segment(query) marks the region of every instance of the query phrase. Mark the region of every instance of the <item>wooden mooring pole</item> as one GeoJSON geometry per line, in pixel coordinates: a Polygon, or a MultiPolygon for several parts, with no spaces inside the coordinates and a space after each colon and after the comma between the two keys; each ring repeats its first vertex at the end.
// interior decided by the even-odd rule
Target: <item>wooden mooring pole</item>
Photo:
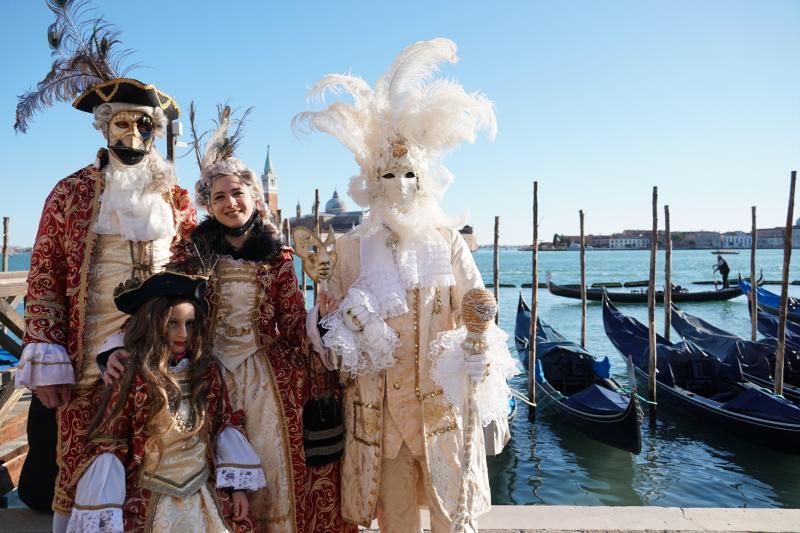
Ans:
{"type": "MultiPolygon", "coordinates": [[[[314,220],[315,226],[315,234],[319,239],[321,234],[320,221],[320,215],[319,211],[320,207],[320,200],[319,189],[315,189],[315,195],[313,209],[314,220]]],[[[314,282],[313,287],[313,303],[316,304],[318,299],[318,294],[319,288],[317,282],[314,282]]]]}
{"type": "Polygon", "coordinates": [[[586,279],[585,250],[584,217],[584,210],[579,210],[580,230],[580,285],[581,307],[581,347],[586,348],[586,316],[587,306],[586,279]]]}
{"type": "Polygon", "coordinates": [[[534,418],[536,413],[535,360],[536,362],[536,340],[537,320],[538,298],[538,181],[534,181],[533,186],[533,231],[532,256],[531,321],[529,339],[528,372],[528,398],[532,405],[529,409],[529,418],[534,418]]]}
{"type": "Polygon", "coordinates": [[[657,351],[655,321],[655,298],[656,294],[655,287],[656,263],[657,239],[657,187],[653,187],[652,200],[652,226],[650,254],[650,263],[648,293],[648,316],[649,338],[648,381],[648,398],[650,402],[650,417],[651,425],[655,425],[656,405],[656,367],[657,351]]]}
{"type": "Polygon", "coordinates": [[[751,288],[750,292],[751,318],[751,341],[757,342],[757,309],[757,300],[756,259],[757,238],[756,215],[756,206],[751,206],[752,225],[751,228],[751,249],[750,268],[751,274],[750,278],[751,288]]]}
{"type": "Polygon", "coordinates": [[[3,217],[3,236],[2,259],[2,272],[7,272],[9,268],[9,246],[8,242],[9,236],[9,227],[10,217],[3,217]]]}
{"type": "MultiPolygon", "coordinates": [[[[500,217],[495,215],[494,228],[494,237],[493,260],[493,289],[496,302],[498,309],[499,310],[500,301],[499,296],[499,231],[500,217]]],[[[499,311],[495,315],[495,323],[499,325],[499,311]]]]}
{"type": "Polygon", "coordinates": [[[664,298],[664,304],[665,322],[664,337],[668,340],[670,339],[671,325],[672,292],[671,271],[671,266],[672,246],[670,226],[670,222],[669,205],[664,205],[665,225],[664,241],[665,253],[665,275],[664,298]]]}
{"type": "Polygon", "coordinates": [[[796,171],[791,171],[789,200],[787,212],[787,221],[784,236],[784,250],[779,317],[777,345],[774,375],[774,393],[781,396],[783,392],[784,365],[785,353],[785,331],[787,316],[789,273],[792,245],[792,234],[794,203],[796,180],[796,171]]]}

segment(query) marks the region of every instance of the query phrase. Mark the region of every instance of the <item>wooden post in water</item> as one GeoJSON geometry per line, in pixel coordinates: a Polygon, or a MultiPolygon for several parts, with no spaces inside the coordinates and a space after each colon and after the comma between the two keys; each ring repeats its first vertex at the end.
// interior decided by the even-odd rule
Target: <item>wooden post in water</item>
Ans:
{"type": "Polygon", "coordinates": [[[774,376],[774,393],[781,396],[783,392],[784,363],[785,355],[785,330],[787,317],[789,270],[792,246],[792,232],[794,203],[796,179],[796,171],[791,172],[789,201],[787,212],[787,221],[784,236],[784,250],[781,293],[779,312],[778,334],[774,376]]]}
{"type": "Polygon", "coordinates": [[[665,327],[664,336],[668,341],[670,339],[671,325],[672,292],[671,271],[671,263],[672,247],[670,225],[669,205],[664,205],[665,223],[665,275],[664,298],[665,327]]]}
{"type": "Polygon", "coordinates": [[[9,234],[9,227],[10,217],[3,217],[3,236],[2,259],[2,272],[7,272],[9,268],[9,246],[8,242],[9,234]]]}
{"type": "Polygon", "coordinates": [[[580,285],[581,307],[581,345],[584,349],[586,346],[586,323],[587,299],[586,286],[585,251],[584,217],[584,210],[579,210],[580,228],[580,285]]]}
{"type": "Polygon", "coordinates": [[[655,287],[656,260],[657,242],[657,187],[653,187],[652,200],[652,223],[650,265],[648,291],[648,316],[649,338],[648,381],[648,398],[650,402],[650,417],[651,425],[655,424],[655,417],[656,411],[655,407],[656,397],[656,359],[657,351],[655,321],[655,298],[656,294],[655,287]]]}
{"type": "MultiPolygon", "coordinates": [[[[319,212],[320,204],[320,200],[319,189],[315,189],[315,196],[313,208],[315,235],[319,238],[321,234],[320,227],[320,216],[319,212]]],[[[313,303],[316,304],[317,303],[318,295],[319,288],[317,282],[314,282],[313,287],[313,303]]]]}
{"type": "MultiPolygon", "coordinates": [[[[499,310],[499,229],[500,217],[495,215],[494,230],[493,266],[493,287],[495,299],[499,310]]],[[[495,315],[495,323],[499,325],[499,311],[495,315]]]]}
{"type": "Polygon", "coordinates": [[[750,294],[751,316],[751,341],[757,342],[757,290],[756,267],[757,230],[756,223],[756,206],[751,206],[752,217],[751,238],[751,251],[750,266],[751,274],[750,278],[751,288],[750,294]]]}
{"type": "Polygon", "coordinates": [[[528,397],[532,405],[529,410],[529,418],[534,418],[536,410],[535,367],[536,355],[536,341],[538,298],[538,181],[534,181],[533,186],[533,232],[532,255],[532,278],[531,311],[531,321],[529,337],[528,374],[528,397]]]}

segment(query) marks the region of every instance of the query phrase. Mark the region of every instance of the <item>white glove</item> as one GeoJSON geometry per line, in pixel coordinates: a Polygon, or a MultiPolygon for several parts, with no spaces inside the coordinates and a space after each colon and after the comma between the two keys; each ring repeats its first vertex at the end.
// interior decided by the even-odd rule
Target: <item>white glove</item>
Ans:
{"type": "Polygon", "coordinates": [[[473,385],[476,385],[484,380],[488,376],[490,369],[489,357],[484,353],[469,356],[466,360],[466,373],[473,385]]]}
{"type": "Polygon", "coordinates": [[[358,305],[351,307],[344,310],[342,315],[345,326],[352,331],[357,332],[363,331],[365,326],[371,319],[374,313],[368,310],[366,306],[362,305],[358,305]]]}

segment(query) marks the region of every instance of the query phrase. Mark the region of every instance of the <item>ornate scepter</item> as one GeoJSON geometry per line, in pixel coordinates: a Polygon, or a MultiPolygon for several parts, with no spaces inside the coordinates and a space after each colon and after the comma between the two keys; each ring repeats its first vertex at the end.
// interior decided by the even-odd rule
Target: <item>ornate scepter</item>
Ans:
{"type": "MultiPolygon", "coordinates": [[[[482,288],[476,288],[468,291],[463,297],[461,309],[464,322],[467,332],[466,338],[462,344],[465,354],[465,359],[469,360],[468,355],[471,356],[485,352],[487,348],[486,333],[491,326],[497,313],[497,306],[495,298],[490,291],[482,288]]],[[[453,522],[453,532],[463,532],[470,517],[467,508],[467,476],[472,459],[474,440],[475,413],[474,400],[476,384],[471,382],[467,390],[467,398],[464,422],[463,436],[464,448],[461,466],[462,481],[459,493],[456,518],[453,522]]]]}

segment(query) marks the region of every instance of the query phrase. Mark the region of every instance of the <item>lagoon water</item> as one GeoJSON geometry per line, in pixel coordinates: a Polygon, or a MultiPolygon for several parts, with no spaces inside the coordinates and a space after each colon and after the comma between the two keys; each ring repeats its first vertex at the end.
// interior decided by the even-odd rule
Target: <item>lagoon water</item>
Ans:
{"type": "MultiPolygon", "coordinates": [[[[527,407],[521,404],[512,425],[512,440],[502,455],[488,459],[494,504],[631,505],[734,507],[800,507],[800,458],[756,445],[664,408],[659,409],[656,426],[652,431],[645,415],[642,452],[638,457],[592,440],[541,408],[534,423],[529,422],[527,407]]],[[[649,251],[591,250],[586,256],[588,282],[643,280],[648,276],[649,251]]],[[[510,336],[509,342],[513,351],[513,328],[519,292],[530,302],[531,290],[518,287],[531,279],[531,253],[505,249],[500,255],[501,283],[513,283],[519,288],[502,288],[500,294],[500,324],[510,336]]],[[[745,297],[723,302],[684,304],[683,309],[731,332],[749,338],[750,328],[745,297]]],[[[539,316],[568,338],[580,341],[580,301],[552,296],[546,289],[539,289],[539,316]]],[[[713,279],[712,268],[716,257],[706,250],[673,252],[673,282],[693,290],[708,290],[709,286],[691,285],[692,281],[713,279]]],[[[587,348],[600,357],[608,355],[612,363],[612,373],[623,383],[627,381],[623,362],[603,332],[600,304],[589,302],[587,314],[587,348]]],[[[549,270],[557,283],[579,282],[579,257],[577,252],[544,252],[539,254],[540,281],[549,270]]],[[[781,279],[782,250],[758,250],[758,264],[767,280],[781,279]]],[[[749,271],[749,250],[726,256],[734,279],[738,270],[746,276],[749,271]]],[[[474,254],[485,281],[492,283],[492,252],[483,248],[474,254]]],[[[646,322],[646,305],[623,305],[622,311],[646,322]]],[[[11,270],[24,270],[28,268],[29,254],[11,257],[11,270]]],[[[527,389],[525,376],[514,379],[513,386],[523,392],[527,389]]],[[[663,251],[658,256],[659,286],[663,286],[663,251]]],[[[800,269],[794,261],[789,279],[800,280],[800,269]]],[[[663,314],[657,309],[656,322],[663,330],[663,314]]],[[[790,294],[800,297],[800,286],[791,286],[790,294]]],[[[777,292],[778,286],[766,287],[777,292]]]]}

